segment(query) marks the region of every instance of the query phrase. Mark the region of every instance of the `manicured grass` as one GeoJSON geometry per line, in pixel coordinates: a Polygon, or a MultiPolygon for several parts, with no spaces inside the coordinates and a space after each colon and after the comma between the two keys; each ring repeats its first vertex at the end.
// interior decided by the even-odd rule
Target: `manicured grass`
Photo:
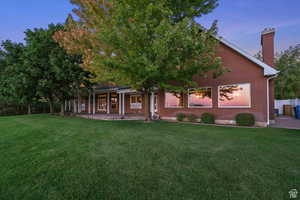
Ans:
{"type": "Polygon", "coordinates": [[[127,199],[131,200],[154,199],[158,200],[167,199],[229,199],[233,200],[250,199],[275,200],[289,199],[288,191],[294,188],[300,190],[300,131],[279,129],[233,128],[159,122],[148,123],[133,121],[95,121],[77,118],[63,118],[46,115],[32,115],[34,116],[0,117],[0,199],[6,200],[13,199],[60,200],[77,199],[127,199]]]}

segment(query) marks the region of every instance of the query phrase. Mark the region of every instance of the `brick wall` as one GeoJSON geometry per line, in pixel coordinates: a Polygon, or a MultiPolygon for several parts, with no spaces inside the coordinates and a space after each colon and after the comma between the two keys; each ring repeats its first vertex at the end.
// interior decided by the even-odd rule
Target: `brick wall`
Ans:
{"type": "Polygon", "coordinates": [[[213,108],[187,108],[187,95],[185,95],[184,100],[184,108],[165,108],[164,104],[165,102],[164,96],[164,92],[160,91],[158,96],[159,102],[159,115],[162,117],[175,117],[177,113],[192,113],[199,116],[205,112],[209,112],[214,114],[218,120],[234,120],[235,116],[239,113],[252,113],[256,117],[256,121],[261,122],[267,122],[267,78],[263,76],[263,69],[259,66],[245,58],[240,54],[224,45],[221,44],[218,50],[217,55],[222,58],[223,66],[229,69],[231,71],[225,73],[221,76],[216,79],[213,79],[210,73],[206,78],[194,76],[195,81],[198,83],[199,87],[212,87],[213,108]],[[218,86],[222,85],[233,84],[238,84],[241,83],[251,83],[251,108],[218,108],[218,86]]]}

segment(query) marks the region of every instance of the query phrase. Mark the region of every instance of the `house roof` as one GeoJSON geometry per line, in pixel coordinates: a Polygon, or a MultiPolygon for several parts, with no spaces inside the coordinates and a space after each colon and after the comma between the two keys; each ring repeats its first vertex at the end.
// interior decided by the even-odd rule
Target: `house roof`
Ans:
{"type": "Polygon", "coordinates": [[[100,84],[96,84],[95,86],[94,84],[94,89],[97,90],[106,91],[110,91],[123,90],[131,88],[127,86],[123,86],[115,85],[116,86],[110,85],[100,84]]]}
{"type": "Polygon", "coordinates": [[[245,51],[234,44],[219,36],[215,36],[219,41],[225,45],[241,54],[241,55],[245,57],[256,64],[262,68],[263,68],[264,72],[264,76],[270,76],[275,75],[279,73],[279,71],[270,66],[256,58],[245,51]]]}

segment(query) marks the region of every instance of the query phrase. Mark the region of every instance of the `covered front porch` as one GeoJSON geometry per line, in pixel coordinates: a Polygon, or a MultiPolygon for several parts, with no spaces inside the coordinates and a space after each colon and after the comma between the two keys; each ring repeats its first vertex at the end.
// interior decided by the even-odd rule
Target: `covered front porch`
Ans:
{"type": "MultiPolygon", "coordinates": [[[[141,93],[128,87],[98,87],[94,86],[92,90],[85,94],[80,94],[77,98],[73,100],[73,109],[70,108],[71,111],[77,115],[86,118],[94,119],[113,120],[119,119],[138,120],[144,120],[146,115],[145,112],[145,96],[141,93]]],[[[154,93],[152,93],[149,98],[151,116],[157,115],[157,95],[154,93]]],[[[70,102],[66,103],[66,107],[70,106],[70,102]]]]}

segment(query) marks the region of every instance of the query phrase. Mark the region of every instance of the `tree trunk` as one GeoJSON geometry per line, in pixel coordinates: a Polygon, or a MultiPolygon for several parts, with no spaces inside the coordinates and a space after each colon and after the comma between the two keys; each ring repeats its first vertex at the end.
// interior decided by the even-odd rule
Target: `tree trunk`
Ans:
{"type": "Polygon", "coordinates": [[[61,103],[61,109],[60,114],[61,116],[65,116],[65,107],[64,103],[61,103]]]}
{"type": "Polygon", "coordinates": [[[27,107],[28,109],[27,114],[29,115],[33,114],[31,112],[31,104],[28,104],[27,107]]]}
{"type": "Polygon", "coordinates": [[[53,114],[54,112],[53,105],[53,101],[51,100],[49,100],[49,108],[50,114],[53,114]]]}
{"type": "Polygon", "coordinates": [[[150,102],[150,97],[149,92],[145,92],[144,94],[145,102],[145,121],[151,121],[151,117],[150,102]]]}

